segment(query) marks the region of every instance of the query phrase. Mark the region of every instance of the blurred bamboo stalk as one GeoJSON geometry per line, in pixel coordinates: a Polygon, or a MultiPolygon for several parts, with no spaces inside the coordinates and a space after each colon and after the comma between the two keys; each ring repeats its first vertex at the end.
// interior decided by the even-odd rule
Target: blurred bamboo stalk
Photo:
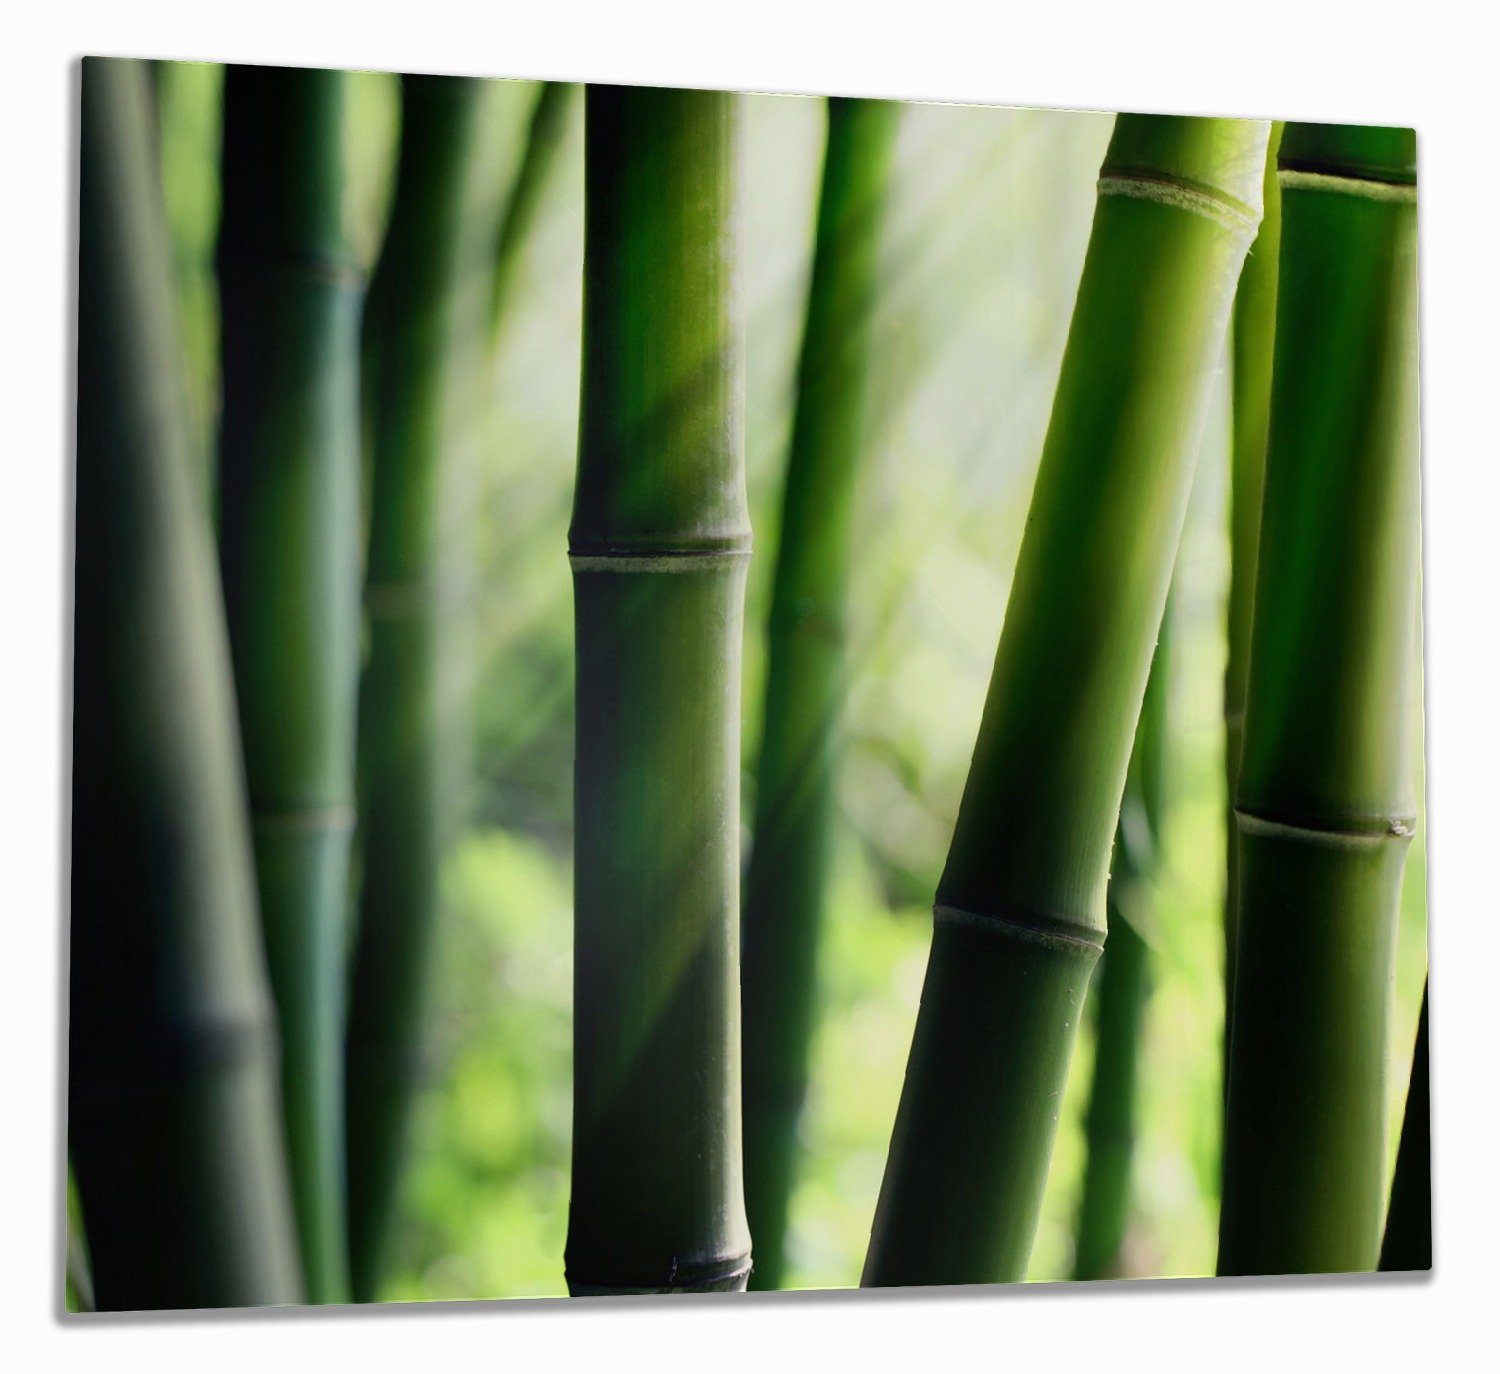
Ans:
{"type": "Polygon", "coordinates": [[[1115,837],[1107,892],[1108,940],[1094,979],[1092,993],[1096,1017],[1095,1060],[1084,1124],[1086,1159],[1076,1230],[1073,1278],[1085,1280],[1122,1276],[1122,1252],[1129,1220],[1136,1132],[1139,1067],[1150,980],[1150,948],[1143,932],[1148,925],[1154,880],[1161,864],[1170,732],[1171,600],[1169,596],[1142,704],[1115,837]]]}
{"type": "Polygon", "coordinates": [[[372,459],[365,597],[369,642],[359,695],[358,766],[360,892],[347,1041],[347,1126],[351,1289],[356,1302],[377,1298],[403,1169],[412,1096],[422,1076],[424,1016],[437,907],[438,870],[446,829],[443,802],[443,724],[440,718],[440,505],[446,465],[445,407],[458,308],[466,176],[482,83],[463,78],[406,75],[403,79],[399,162],[389,229],[372,281],[365,325],[372,459]]]}
{"type": "Polygon", "coordinates": [[[550,171],[567,130],[568,114],[572,106],[575,87],[567,82],[543,82],[540,86],[531,114],[521,162],[504,203],[496,235],[489,312],[489,334],[493,346],[507,317],[507,307],[520,253],[535,219],[550,171]]]}
{"type": "Polygon", "coordinates": [[[1257,224],[1268,124],[1259,121],[1121,115],[1104,162],[1092,235],[978,741],[936,907],[932,951],[863,1280],[869,1286],[1005,1281],[1023,1277],[1038,1217],[1061,1093],[1089,975],[1103,943],[1109,859],[1129,758],[1239,272],[1257,224]]]}
{"type": "Polygon", "coordinates": [[[69,1087],[69,1145],[84,1214],[97,1306],[104,1310],[292,1303],[302,1296],[282,1137],[274,1024],[258,919],[227,643],[206,513],[195,489],[159,176],[151,143],[149,78],[139,62],[87,58],[82,85],[69,1087]]]}
{"type": "Polygon", "coordinates": [[[1429,1058],[1428,1037],[1428,990],[1425,984],[1396,1164],[1379,1262],[1381,1271],[1431,1270],[1432,1266],[1432,1231],[1429,1058]]]}
{"type": "Polygon", "coordinates": [[[742,980],[746,1205],[756,1255],[751,1287],[770,1290],[782,1285],[788,1209],[816,1006],[816,958],[824,905],[840,719],[847,685],[844,624],[867,373],[873,340],[872,311],[878,281],[880,234],[901,107],[890,102],[830,98],[818,222],[769,621],[767,685],[757,780],[754,839],[745,892],[742,980]]]}
{"type": "Polygon", "coordinates": [[[1218,1271],[1227,1274],[1371,1270],[1378,1260],[1384,1192],[1388,1016],[1401,877],[1417,808],[1412,767],[1418,532],[1415,137],[1409,130],[1288,123],[1281,146],[1282,232],[1273,388],[1243,749],[1236,798],[1239,857],[1239,914],[1218,1271]]]}
{"type": "Polygon", "coordinates": [[[1263,188],[1263,218],[1242,272],[1234,308],[1230,351],[1232,375],[1232,444],[1230,490],[1230,566],[1227,618],[1227,655],[1223,698],[1227,826],[1225,906],[1224,1062],[1227,1066],[1231,1021],[1238,892],[1238,847],[1235,842],[1234,805],[1243,729],[1267,436],[1269,426],[1280,235],[1280,189],[1275,162],[1284,126],[1272,125],[1263,188]]]}
{"type": "Polygon", "coordinates": [[[738,947],[740,670],[743,592],[750,540],[743,471],[743,330],[736,296],[738,99],[725,93],[596,87],[586,91],[584,347],[578,474],[569,544],[574,579],[577,674],[575,791],[574,1128],[566,1271],[573,1294],[744,1289],[751,1264],[742,1193],[738,947]]]}
{"type": "Polygon", "coordinates": [[[230,65],[224,87],[223,210],[217,261],[222,309],[224,406],[219,449],[220,557],[244,748],[262,921],[282,1047],[282,1100],[308,1301],[339,1302],[348,1298],[344,1155],[343,1066],[350,845],[354,821],[354,738],[359,620],[360,493],[358,347],[362,279],[348,249],[342,221],[344,78],[341,72],[230,65]]]}

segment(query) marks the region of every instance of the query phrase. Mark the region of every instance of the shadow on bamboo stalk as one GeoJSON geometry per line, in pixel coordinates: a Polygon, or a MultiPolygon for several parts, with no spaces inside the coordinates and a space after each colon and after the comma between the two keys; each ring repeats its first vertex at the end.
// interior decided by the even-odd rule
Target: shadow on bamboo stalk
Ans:
{"type": "Polygon", "coordinates": [[[159,179],[149,146],[149,97],[144,69],[136,62],[89,59],[84,66],[82,111],[72,912],[70,944],[69,1145],[83,1208],[97,1307],[107,1310],[293,1303],[302,1293],[283,1148],[274,1023],[259,928],[227,645],[206,513],[195,488],[179,361],[159,179]]]}
{"type": "Polygon", "coordinates": [[[347,1122],[351,1287],[356,1301],[372,1301],[378,1292],[406,1151],[411,1099],[422,1074],[424,1014],[436,916],[438,869],[446,826],[443,801],[443,728],[440,716],[439,514],[444,473],[446,381],[455,330],[464,182],[481,83],[463,78],[410,76],[403,78],[401,143],[391,223],[372,282],[365,326],[371,384],[372,468],[365,598],[370,640],[359,697],[358,763],[360,894],[347,1043],[347,1122]]]}
{"type": "Polygon", "coordinates": [[[347,248],[341,214],[344,76],[336,71],[230,66],[225,76],[224,207],[218,258],[223,327],[224,409],[220,441],[220,552],[245,756],[262,919],[282,1046],[282,1094],[307,1296],[311,1302],[347,1301],[343,1079],[349,853],[354,821],[354,734],[359,615],[358,329],[362,282],[347,248]]]}
{"type": "Polygon", "coordinates": [[[1001,1281],[1022,1278],[1036,1226],[1061,1091],[1090,972],[1102,945],[1108,863],[1136,724],[1238,275],[1256,225],[1268,127],[1264,122],[1124,115],[1119,117],[1099,181],[1100,197],[1049,429],[972,766],[938,897],[932,952],[863,1279],[867,1286],[1001,1281]]]}
{"type": "Polygon", "coordinates": [[[1376,1266],[1384,1193],[1388,1015],[1399,890],[1416,811],[1413,764],[1418,562],[1418,496],[1415,137],[1409,130],[1287,124],[1281,147],[1282,228],[1274,372],[1244,738],[1236,800],[1239,858],[1239,913],[1218,1268],[1221,1274],[1357,1271],[1376,1266]]]}
{"type": "Polygon", "coordinates": [[[591,87],[586,94],[584,349],[578,480],[570,535],[578,664],[575,835],[574,1134],[566,1270],[573,1294],[743,1289],[749,1272],[749,1241],[742,1201],[738,976],[738,837],[740,641],[749,529],[744,496],[742,330],[732,285],[737,239],[737,97],[720,93],[591,87]]]}
{"type": "Polygon", "coordinates": [[[1423,1271],[1432,1269],[1432,1237],[1429,1046],[1428,1041],[1428,990],[1425,985],[1404,1113],[1403,1124],[1379,1262],[1381,1271],[1423,1271]]]}

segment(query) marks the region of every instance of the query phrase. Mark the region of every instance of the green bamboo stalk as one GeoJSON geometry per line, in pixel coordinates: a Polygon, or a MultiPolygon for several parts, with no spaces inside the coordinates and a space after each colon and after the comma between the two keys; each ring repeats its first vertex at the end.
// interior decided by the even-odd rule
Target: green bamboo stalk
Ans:
{"type": "Polygon", "coordinates": [[[822,920],[841,708],[847,684],[843,653],[848,574],[853,542],[853,493],[862,446],[862,414],[872,338],[871,315],[879,262],[879,234],[901,107],[891,102],[831,99],[827,108],[827,138],[813,263],[767,636],[768,666],[752,852],[746,885],[742,960],[743,1080],[746,1205],[756,1255],[751,1287],[774,1290],[782,1282],[788,1207],[795,1166],[797,1125],[807,1085],[809,1051],[816,1011],[816,957],[822,920]]]}
{"type": "Polygon", "coordinates": [[[1089,1101],[1084,1120],[1086,1159],[1076,1231],[1074,1279],[1087,1280],[1119,1276],[1129,1216],[1135,1143],[1140,1052],[1150,981],[1150,950],[1142,931],[1149,913],[1152,882],[1160,864],[1169,732],[1170,634],[1171,611],[1169,602],[1150,672],[1130,760],[1112,856],[1107,895],[1108,942],[1094,977],[1092,996],[1095,1009],[1096,1047],[1089,1101]]]}
{"type": "Polygon", "coordinates": [[[1423,1271],[1432,1269],[1430,1111],[1428,1028],[1428,992],[1425,985],[1403,1122],[1379,1262],[1380,1271],[1423,1271]]]}
{"type": "Polygon", "coordinates": [[[1240,870],[1234,1025],[1230,1052],[1219,1271],[1228,1274],[1362,1270],[1376,1265],[1384,1197],[1387,1021],[1400,879],[1416,813],[1412,757],[1418,534],[1415,139],[1408,130],[1288,124],[1281,147],[1282,237],[1275,362],[1244,740],[1236,802],[1240,870]]]}
{"type": "Polygon", "coordinates": [[[1230,568],[1227,617],[1227,656],[1223,695],[1227,826],[1225,908],[1225,1011],[1224,1056],[1227,1065],[1234,972],[1238,893],[1237,858],[1233,811],[1242,740],[1267,435],[1269,425],[1280,234],[1280,191],[1275,162],[1284,126],[1272,124],[1263,189],[1263,218],[1241,276],[1234,309],[1231,340],[1232,436],[1230,496],[1230,568]]]}
{"type": "Polygon", "coordinates": [[[743,590],[750,540],[743,471],[743,332],[733,285],[737,241],[738,98],[717,92],[591,87],[586,94],[584,347],[578,476],[569,545],[574,578],[577,667],[575,816],[574,1133],[566,1271],[573,1294],[743,1290],[751,1263],[742,1194],[738,948],[739,708],[743,590]]]}
{"type": "Polygon", "coordinates": [[[69,1086],[69,1145],[87,1228],[97,1306],[104,1310],[291,1303],[301,1296],[276,1081],[276,1040],[258,921],[227,645],[206,514],[195,490],[159,178],[150,141],[149,78],[137,62],[87,59],[82,90],[69,1086]]]}
{"type": "Polygon", "coordinates": [[[282,1099],[307,1298],[313,1302],[340,1302],[348,1297],[344,1170],[343,1067],[349,858],[354,816],[354,733],[358,650],[360,493],[358,343],[362,280],[346,245],[341,213],[344,78],[340,72],[231,65],[225,73],[222,214],[219,248],[224,404],[219,453],[220,554],[242,732],[263,928],[282,1046],[282,1099]]]}
{"type": "Polygon", "coordinates": [[[492,344],[505,321],[510,292],[520,254],[536,216],[552,165],[565,135],[574,86],[568,83],[542,82],[531,115],[520,165],[505,201],[496,235],[489,315],[489,330],[492,344]]]}
{"type": "Polygon", "coordinates": [[[946,869],[939,885],[931,957],[863,1280],[870,1286],[1015,1280],[1023,1276],[1038,1216],[1062,1087],[1088,978],[1103,942],[1108,864],[1132,743],[1240,267],[1258,221],[1266,122],[1124,115],[1119,118],[1101,173],[1099,203],[985,711],[946,869]]]}
{"type": "Polygon", "coordinates": [[[370,639],[359,699],[358,762],[360,897],[347,1042],[347,1127],[351,1290],[356,1301],[373,1301],[378,1293],[405,1160],[411,1100],[422,1073],[424,1019],[437,907],[438,870],[445,832],[440,712],[439,511],[447,445],[444,415],[458,304],[465,177],[476,121],[481,83],[461,78],[410,76],[403,78],[400,154],[389,230],[372,282],[365,324],[371,402],[372,464],[365,599],[370,639]]]}

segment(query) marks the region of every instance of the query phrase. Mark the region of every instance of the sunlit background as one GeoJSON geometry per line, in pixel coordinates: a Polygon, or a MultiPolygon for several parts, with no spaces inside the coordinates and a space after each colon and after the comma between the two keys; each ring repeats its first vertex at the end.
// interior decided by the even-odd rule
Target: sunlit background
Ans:
{"type": "MultiPolygon", "coordinates": [[[[790,1286],[837,1287],[857,1284],[902,1079],[930,934],[930,904],[950,838],[1000,628],[1092,216],[1095,178],[1113,120],[1108,114],[915,105],[905,108],[885,239],[851,613],[852,692],[840,778],[836,858],[821,960],[821,1012],[789,1243],[790,1286]]],[[[493,81],[470,193],[471,330],[451,391],[453,458],[446,543],[453,842],[447,865],[429,1060],[389,1297],[414,1300],[562,1294],[570,1132],[572,604],[566,549],[577,419],[582,225],[582,97],[572,97],[567,138],[525,246],[497,347],[484,341],[496,213],[515,168],[535,87],[493,81]]],[[[1221,683],[1225,656],[1227,394],[1223,385],[1205,443],[1178,566],[1173,606],[1169,791],[1164,863],[1147,931],[1153,960],[1127,1273],[1140,1276],[1210,1275],[1215,1260],[1220,1094],[1224,829],[1221,683]]],[[[747,460],[756,543],[746,614],[744,815],[751,815],[769,591],[824,131],[822,102],[800,97],[745,97],[741,294],[747,329],[747,460]]],[[[217,405],[217,300],[213,271],[221,69],[210,65],[158,64],[163,168],[207,501],[217,405]]],[[[368,266],[382,236],[399,115],[394,77],[351,74],[347,200],[350,236],[368,266]]],[[[1087,1018],[1067,1088],[1030,1278],[1066,1278],[1083,1160],[1081,1117],[1093,1052],[1087,1018]]],[[[1392,1161],[1426,964],[1425,826],[1409,858],[1402,910],[1390,1055],[1392,1161]]]]}

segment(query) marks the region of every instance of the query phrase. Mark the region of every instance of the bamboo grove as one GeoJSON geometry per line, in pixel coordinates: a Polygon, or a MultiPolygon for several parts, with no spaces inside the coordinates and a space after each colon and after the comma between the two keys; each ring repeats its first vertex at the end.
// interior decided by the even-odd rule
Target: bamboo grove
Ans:
{"type": "MultiPolygon", "coordinates": [[[[903,215],[911,119],[894,101],[818,101],[818,149],[789,383],[789,422],[769,478],[772,537],[754,538],[746,372],[759,334],[745,299],[747,98],[721,92],[401,77],[383,181],[359,161],[360,98],[344,72],[227,66],[213,109],[216,363],[188,370],[160,130],[172,90],[138,60],[86,59],[82,80],[66,1295],[73,1311],[376,1301],[396,1294],[444,1067],[450,870],[465,806],[453,705],[468,463],[511,461],[472,441],[502,371],[523,368],[534,337],[520,328],[534,238],[559,219],[555,187],[581,157],[578,410],[568,535],[545,554],[572,590],[571,822],[571,1120],[554,1271],[571,1295],[690,1294],[797,1286],[802,1191],[821,1161],[817,1073],[842,950],[833,916],[860,833],[847,760],[873,653],[859,618],[891,458],[876,424],[920,246],[903,215]],[[381,186],[372,245],[352,229],[351,188],[381,186]]],[[[1211,1120],[1222,1132],[1217,1272],[1233,1275],[1431,1267],[1427,988],[1408,1069],[1392,995],[1405,856],[1419,824],[1420,594],[1415,137],[1409,130],[1122,113],[1094,157],[1093,212],[1014,564],[960,791],[920,874],[926,971],[888,1068],[894,1112],[865,1143],[882,1161],[859,1282],[868,1287],[1022,1281],[1032,1265],[1071,1074],[1079,1076],[1080,1178],[1068,1242],[1075,1279],[1143,1273],[1132,1247],[1159,1047],[1154,989],[1174,942],[1183,609],[1199,570],[1184,534],[1199,482],[1226,491],[1227,595],[1211,609],[1225,662],[1212,814],[1227,818],[1221,962],[1200,972],[1225,1009],[1211,1120]]],[[[492,1123],[502,1088],[479,1079],[465,1109],[492,1123]]],[[[479,973],[502,1000],[516,975],[504,958],[479,973]]]]}

